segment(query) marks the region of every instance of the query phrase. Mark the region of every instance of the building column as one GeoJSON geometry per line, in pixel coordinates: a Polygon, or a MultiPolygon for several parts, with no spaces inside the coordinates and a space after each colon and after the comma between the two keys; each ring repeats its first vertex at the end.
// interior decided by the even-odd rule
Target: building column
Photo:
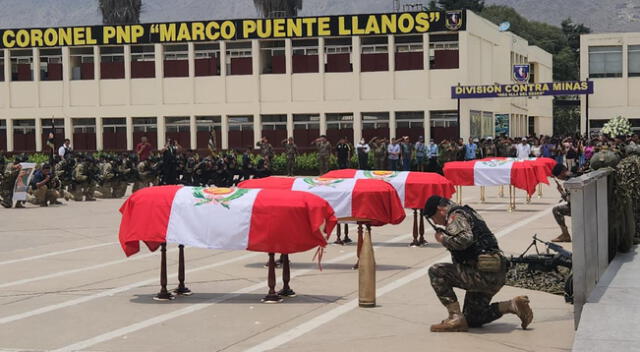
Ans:
{"type": "Polygon", "coordinates": [[[124,45],[123,47],[124,63],[124,67],[125,79],[130,81],[131,77],[131,49],[130,45],[124,45]]]}
{"type": "Polygon", "coordinates": [[[72,118],[69,116],[65,116],[64,119],[64,130],[65,138],[70,140],[73,147],[73,129],[72,118]]]}
{"type": "Polygon", "coordinates": [[[126,133],[127,137],[126,140],[127,150],[133,150],[133,120],[131,116],[127,116],[125,117],[126,121],[126,133]]]}
{"type": "Polygon", "coordinates": [[[431,114],[430,110],[426,110],[425,112],[424,110],[424,129],[425,143],[428,143],[431,138],[430,123],[431,118],[430,114],[431,114]]]}
{"type": "Polygon", "coordinates": [[[259,76],[261,73],[260,49],[260,41],[256,39],[252,39],[254,40],[251,40],[252,62],[252,72],[253,76],[259,76]]]}
{"type": "Polygon", "coordinates": [[[94,79],[98,80],[101,79],[101,61],[100,46],[95,46],[93,47],[94,57],[94,79]]]}
{"type": "MultiPolygon", "coordinates": [[[[13,152],[14,150],[14,128],[13,119],[8,118],[6,121],[6,131],[7,151],[9,152],[13,152]]],[[[7,51],[9,50],[4,50],[7,51]]]]}
{"type": "MultiPolygon", "coordinates": [[[[430,98],[431,94],[431,89],[430,82],[430,37],[429,33],[423,33],[423,68],[424,82],[428,82],[422,86],[425,91],[426,89],[425,98],[430,98]]],[[[425,139],[427,141],[426,136],[425,139]]]]}
{"type": "MultiPolygon", "coordinates": [[[[355,85],[354,83],[355,92],[354,96],[357,100],[361,100],[360,88],[361,82],[360,78],[361,70],[361,46],[360,37],[356,36],[352,36],[352,64],[354,79],[355,85]]],[[[355,130],[355,124],[354,126],[354,132],[355,130]]],[[[356,139],[359,140],[360,138],[356,139]]],[[[354,117],[355,120],[355,114],[354,117]]]]}
{"type": "Polygon", "coordinates": [[[96,144],[96,148],[99,152],[100,151],[104,150],[103,133],[103,121],[102,117],[96,117],[95,120],[95,124],[96,144]]]}
{"type": "Polygon", "coordinates": [[[396,133],[396,112],[394,111],[390,111],[389,114],[389,131],[390,139],[394,139],[397,138],[396,133]]]}
{"type": "MultiPolygon", "coordinates": [[[[4,62],[4,72],[5,82],[11,82],[12,75],[11,64],[10,50],[6,49],[3,50],[4,62]]],[[[8,103],[10,102],[10,98],[7,102],[8,103]]]]}
{"type": "Polygon", "coordinates": [[[395,36],[392,34],[387,36],[388,38],[388,60],[389,72],[395,72],[395,36]]]}
{"type": "Polygon", "coordinates": [[[190,145],[192,150],[196,150],[197,148],[197,120],[195,115],[191,115],[190,118],[190,145]]]}
{"type": "Polygon", "coordinates": [[[226,42],[224,41],[220,41],[219,43],[220,53],[219,51],[220,67],[220,75],[223,77],[227,76],[226,54],[226,42]]]}
{"type": "Polygon", "coordinates": [[[195,77],[195,45],[193,42],[189,42],[188,45],[188,58],[189,64],[188,69],[190,79],[195,77]]]}
{"type": "Polygon", "coordinates": [[[42,121],[40,117],[36,117],[35,120],[35,143],[36,151],[38,152],[42,152],[42,131],[43,133],[42,126],[42,121]]]}
{"type": "Polygon", "coordinates": [[[255,148],[256,144],[260,141],[262,137],[261,116],[260,114],[254,114],[253,117],[253,122],[254,136],[253,147],[255,148]]]}
{"type": "Polygon", "coordinates": [[[287,137],[293,137],[294,133],[294,126],[293,115],[292,113],[288,113],[287,116],[287,137]]]}
{"type": "Polygon", "coordinates": [[[292,63],[293,55],[292,40],[288,38],[286,39],[285,40],[285,62],[286,72],[284,72],[288,75],[292,75],[292,67],[293,61],[292,63]]]}
{"type": "Polygon", "coordinates": [[[39,49],[34,47],[32,50],[33,73],[33,82],[37,82],[41,81],[40,62],[40,56],[39,49]]]}
{"type": "Polygon", "coordinates": [[[319,123],[320,135],[326,135],[327,131],[327,116],[326,112],[322,112],[321,114],[320,112],[320,121],[319,123]]]}
{"type": "Polygon", "coordinates": [[[353,119],[354,141],[359,141],[362,137],[362,127],[363,129],[362,122],[362,113],[359,111],[353,113],[353,119]]]}
{"type": "Polygon", "coordinates": [[[221,118],[221,149],[224,150],[228,150],[229,146],[228,135],[229,128],[228,121],[228,115],[222,115],[221,118]]]}
{"type": "Polygon", "coordinates": [[[164,116],[157,116],[156,118],[157,134],[157,140],[158,145],[160,145],[164,146],[166,143],[166,117],[164,116]]]}

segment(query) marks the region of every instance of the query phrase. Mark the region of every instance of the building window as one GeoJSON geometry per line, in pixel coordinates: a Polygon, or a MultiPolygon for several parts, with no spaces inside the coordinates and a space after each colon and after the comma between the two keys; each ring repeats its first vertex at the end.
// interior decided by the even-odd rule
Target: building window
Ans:
{"type": "Polygon", "coordinates": [[[122,79],[125,77],[124,56],[124,48],[121,46],[105,46],[100,48],[100,55],[101,61],[100,65],[101,69],[101,79],[122,79]]]}
{"type": "MultiPolygon", "coordinates": [[[[38,132],[41,143],[43,150],[47,150],[51,151],[50,147],[46,146],[50,135],[48,134],[52,132],[52,123],[53,125],[54,140],[53,142],[55,150],[63,144],[65,137],[65,123],[63,118],[59,118],[53,119],[47,118],[45,119],[41,119],[41,130],[38,132]]],[[[76,143],[74,139],[74,149],[77,149],[75,145],[76,143]]]]}
{"type": "Polygon", "coordinates": [[[458,112],[454,110],[449,111],[430,111],[430,130],[431,138],[435,140],[438,143],[446,139],[450,141],[455,141],[459,138],[458,117],[458,112]]]}
{"type": "Polygon", "coordinates": [[[73,139],[74,143],[73,148],[79,151],[92,151],[96,150],[96,127],[95,118],[72,118],[73,132],[73,139]]]}
{"type": "Polygon", "coordinates": [[[196,116],[196,123],[197,135],[196,137],[198,150],[208,150],[210,140],[212,141],[214,150],[220,150],[221,146],[221,116],[196,116]]]}
{"type": "Polygon", "coordinates": [[[593,46],[589,48],[589,77],[594,78],[617,77],[622,77],[622,46],[593,46]]]}
{"type": "Polygon", "coordinates": [[[14,120],[13,132],[14,142],[14,151],[18,152],[22,152],[35,151],[35,141],[36,137],[35,120],[33,119],[22,119],[18,120],[14,120]]]}
{"type": "Polygon", "coordinates": [[[407,136],[411,142],[416,142],[419,138],[424,136],[424,111],[411,111],[409,112],[396,112],[396,134],[397,138],[407,136]]]}
{"type": "Polygon", "coordinates": [[[535,63],[530,63],[529,65],[530,69],[529,76],[529,82],[532,83],[538,83],[536,75],[537,69],[537,68],[539,64],[535,63]]]}
{"type": "Polygon", "coordinates": [[[6,151],[7,147],[7,135],[6,124],[6,120],[0,120],[0,150],[6,151]]]}
{"type": "Polygon", "coordinates": [[[94,80],[94,51],[93,47],[80,47],[78,48],[70,48],[70,58],[71,80],[94,80]]]}
{"type": "Polygon", "coordinates": [[[253,116],[228,116],[228,143],[229,149],[236,148],[254,148],[253,141],[254,137],[253,124],[253,116]]]}
{"type": "Polygon", "coordinates": [[[479,111],[470,111],[470,137],[475,138],[480,138],[481,136],[482,120],[482,113],[479,111]]]}
{"type": "Polygon", "coordinates": [[[325,72],[352,72],[352,40],[349,36],[348,38],[327,38],[325,41],[325,55],[324,59],[325,65],[325,72]]]}
{"type": "Polygon", "coordinates": [[[264,74],[282,74],[286,73],[285,40],[271,40],[269,41],[261,41],[260,45],[261,63],[262,67],[260,71],[264,74]]]}
{"type": "Polygon", "coordinates": [[[0,53],[0,80],[1,82],[5,81],[4,70],[4,54],[1,50],[0,53]]]}
{"type": "Polygon", "coordinates": [[[131,47],[131,78],[155,78],[155,49],[153,45],[136,45],[131,47]]]}
{"type": "Polygon", "coordinates": [[[320,136],[320,116],[317,114],[293,114],[294,131],[293,135],[297,145],[303,150],[305,150],[304,148],[311,145],[312,142],[320,136]]]}
{"type": "Polygon", "coordinates": [[[331,143],[337,143],[339,139],[345,137],[349,140],[353,137],[354,133],[353,132],[353,113],[332,113],[326,114],[326,118],[327,132],[326,130],[327,137],[331,143]]]}
{"type": "Polygon", "coordinates": [[[157,117],[135,117],[132,119],[133,125],[133,140],[134,146],[139,142],[143,136],[146,136],[150,144],[155,147],[162,147],[165,145],[159,145],[157,138],[157,117]]]}
{"type": "Polygon", "coordinates": [[[483,138],[489,137],[493,137],[495,133],[495,130],[493,114],[492,112],[483,112],[482,115],[481,136],[483,138]]]}
{"type": "Polygon", "coordinates": [[[220,74],[220,48],[218,43],[206,43],[202,44],[195,44],[195,77],[206,76],[215,76],[220,74]]]}
{"type": "Polygon", "coordinates": [[[362,136],[368,141],[375,137],[385,138],[389,138],[390,134],[389,127],[389,112],[373,112],[371,113],[362,113],[362,125],[363,127],[362,136]]]}
{"type": "Polygon", "coordinates": [[[40,80],[45,81],[59,81],[63,79],[62,49],[56,48],[54,49],[40,49],[40,80]]]}
{"type": "Polygon", "coordinates": [[[318,42],[318,39],[294,39],[292,42],[292,49],[293,53],[292,60],[292,73],[315,73],[319,72],[318,42]]]}
{"type": "Polygon", "coordinates": [[[165,137],[167,141],[172,140],[176,140],[179,145],[186,149],[191,149],[190,138],[190,116],[181,116],[179,117],[165,117],[165,137]]]}
{"type": "Polygon", "coordinates": [[[433,34],[429,36],[430,40],[429,44],[430,66],[431,69],[455,69],[459,68],[459,46],[458,33],[453,34],[447,34],[439,35],[433,34]]]}
{"type": "Polygon", "coordinates": [[[33,79],[32,67],[33,59],[33,50],[10,50],[12,81],[32,81],[33,79]]]}
{"type": "Polygon", "coordinates": [[[261,115],[262,131],[262,137],[266,137],[273,147],[278,148],[282,146],[282,141],[287,138],[287,115],[261,115]]]}
{"type": "Polygon", "coordinates": [[[628,65],[629,77],[640,77],[640,45],[630,45],[628,48],[628,65]]]}
{"type": "Polygon", "coordinates": [[[227,72],[230,75],[249,75],[253,74],[252,46],[251,42],[229,42],[227,45],[227,54],[226,58],[227,72]]]}
{"type": "Polygon", "coordinates": [[[388,63],[389,59],[388,41],[388,37],[362,37],[361,40],[362,43],[361,48],[361,72],[388,71],[389,69],[388,63]]]}
{"type": "Polygon", "coordinates": [[[168,78],[175,77],[189,77],[188,44],[180,44],[178,45],[164,45],[164,56],[163,60],[164,70],[164,77],[168,78]]]}
{"type": "Polygon", "coordinates": [[[408,35],[404,36],[395,36],[395,70],[399,71],[410,70],[421,70],[424,68],[423,59],[423,48],[424,48],[422,35],[408,35]]]}

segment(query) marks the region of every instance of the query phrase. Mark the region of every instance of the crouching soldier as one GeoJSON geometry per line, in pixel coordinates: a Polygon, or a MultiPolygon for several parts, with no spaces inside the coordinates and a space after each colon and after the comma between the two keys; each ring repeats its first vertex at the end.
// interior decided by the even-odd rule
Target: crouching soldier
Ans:
{"type": "Polygon", "coordinates": [[[505,314],[515,314],[520,318],[522,328],[526,329],[533,319],[533,313],[529,305],[529,299],[525,296],[518,296],[509,301],[491,303],[491,299],[504,286],[508,264],[498,245],[497,240],[481,216],[469,206],[459,206],[447,199],[432,195],[425,204],[424,215],[436,229],[435,239],[450,251],[454,263],[437,263],[428,270],[431,284],[441,302],[447,309],[449,314],[448,318],[437,324],[431,326],[431,332],[448,332],[467,331],[469,327],[480,327],[501,317],[505,314]],[[453,289],[454,287],[466,290],[463,312],[453,289]]]}
{"type": "Polygon", "coordinates": [[[62,204],[58,201],[59,195],[55,189],[54,182],[54,177],[51,172],[51,168],[48,164],[44,164],[41,169],[35,172],[31,184],[33,192],[33,196],[35,197],[35,204],[45,207],[51,204],[62,204]]]}

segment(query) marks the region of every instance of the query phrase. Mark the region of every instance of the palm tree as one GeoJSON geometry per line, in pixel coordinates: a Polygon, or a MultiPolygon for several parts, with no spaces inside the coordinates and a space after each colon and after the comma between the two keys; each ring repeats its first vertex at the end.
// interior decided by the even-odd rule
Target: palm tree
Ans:
{"type": "Polygon", "coordinates": [[[142,5],[142,0],[98,0],[100,10],[103,17],[103,24],[108,25],[114,25],[135,24],[140,22],[140,16],[142,5]]]}
{"type": "Polygon", "coordinates": [[[298,10],[302,10],[302,0],[254,0],[254,4],[259,13],[264,17],[293,17],[297,16],[298,10]]]}

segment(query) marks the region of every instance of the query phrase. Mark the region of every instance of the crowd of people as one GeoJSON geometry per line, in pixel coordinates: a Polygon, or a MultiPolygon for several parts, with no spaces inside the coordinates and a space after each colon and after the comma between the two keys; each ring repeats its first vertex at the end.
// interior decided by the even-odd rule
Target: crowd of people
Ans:
{"type": "MultiPolygon", "coordinates": [[[[133,191],[152,185],[174,185],[230,187],[246,179],[266,177],[272,174],[272,162],[275,155],[274,148],[266,137],[257,142],[259,158],[253,157],[254,147],[248,147],[241,153],[237,151],[219,153],[211,147],[208,155],[202,158],[198,152],[183,148],[174,140],[169,140],[163,149],[156,151],[143,136],[134,153],[107,154],[102,153],[97,156],[74,152],[68,139],[52,155],[49,162],[38,165],[30,184],[28,202],[42,206],[59,203],[60,197],[77,201],[92,201],[96,198],[120,198],[124,196],[129,185],[133,185],[133,191]]],[[[446,162],[471,160],[492,157],[515,157],[521,159],[532,157],[545,157],[554,159],[576,175],[588,169],[591,157],[600,150],[607,149],[621,153],[626,145],[639,143],[638,136],[608,138],[604,136],[588,138],[577,135],[562,137],[541,136],[518,138],[502,137],[475,138],[451,140],[445,139],[438,143],[431,139],[427,144],[421,136],[415,143],[406,136],[396,139],[375,137],[368,141],[361,139],[355,146],[343,137],[333,146],[324,135],[311,142],[317,153],[319,175],[329,171],[331,155],[335,155],[338,168],[349,168],[352,156],[357,155],[358,169],[440,172],[446,162]]],[[[0,158],[0,197],[4,207],[11,207],[14,202],[12,196],[16,180],[20,174],[20,163],[27,160],[26,155],[17,155],[9,164],[3,155],[0,158]]],[[[290,176],[295,174],[296,159],[300,152],[292,137],[280,142],[286,158],[286,173],[290,176]]],[[[18,201],[15,206],[24,208],[24,201],[18,201]]]]}

